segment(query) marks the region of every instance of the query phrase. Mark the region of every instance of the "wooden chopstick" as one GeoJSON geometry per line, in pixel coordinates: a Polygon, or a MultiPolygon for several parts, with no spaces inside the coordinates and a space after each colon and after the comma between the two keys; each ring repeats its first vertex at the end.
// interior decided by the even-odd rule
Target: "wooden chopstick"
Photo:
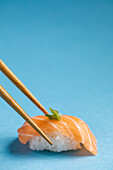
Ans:
{"type": "Polygon", "coordinates": [[[16,76],[5,64],[0,58],[0,70],[14,83],[17,87],[18,88],[33,102],[44,114],[49,114],[49,113],[42,105],[33,95],[27,88],[16,76]]]}
{"type": "Polygon", "coordinates": [[[29,116],[21,107],[8,93],[0,84],[0,95],[13,109],[25,120],[40,134],[48,143],[52,145],[52,142],[50,140],[45,134],[33,121],[29,116]]]}

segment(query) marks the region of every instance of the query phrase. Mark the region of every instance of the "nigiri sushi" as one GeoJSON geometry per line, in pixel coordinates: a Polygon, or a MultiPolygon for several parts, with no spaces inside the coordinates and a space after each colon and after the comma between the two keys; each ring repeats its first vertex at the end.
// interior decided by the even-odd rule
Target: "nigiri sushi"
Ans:
{"type": "Polygon", "coordinates": [[[18,136],[19,140],[22,144],[26,144],[29,140],[29,145],[30,149],[39,151],[40,150],[48,150],[58,152],[70,150],[74,150],[81,149],[81,144],[83,144],[86,149],[94,155],[98,154],[97,153],[97,142],[95,137],[91,131],[88,126],[84,121],[79,118],[72,116],[66,115],[62,115],[62,116],[55,110],[51,109],[53,115],[40,116],[36,116],[32,117],[32,119],[41,129],[49,138],[53,143],[53,145],[52,146],[47,143],[27,122],[24,123],[22,127],[18,129],[18,136]]]}

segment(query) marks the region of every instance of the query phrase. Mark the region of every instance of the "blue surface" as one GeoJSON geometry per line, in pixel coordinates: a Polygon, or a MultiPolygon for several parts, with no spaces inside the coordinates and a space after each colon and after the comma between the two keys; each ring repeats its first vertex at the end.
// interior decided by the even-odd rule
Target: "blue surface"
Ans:
{"type": "MultiPolygon", "coordinates": [[[[0,98],[0,169],[3,170],[9,169],[20,170],[30,170],[41,169],[45,170],[52,169],[60,169],[101,170],[109,170],[113,169],[113,95],[113,1],[107,0],[102,1],[98,0],[94,1],[69,1],[65,0],[51,1],[24,1],[26,0],[16,1],[0,0],[0,54],[1,58],[30,90],[45,107],[48,111],[49,106],[50,107],[57,109],[63,114],[70,114],[81,118],[87,123],[96,137],[98,142],[98,152],[97,156],[92,156],[83,149],[83,151],[73,151],[58,153],[45,151],[41,152],[34,152],[28,149],[28,145],[24,145],[20,144],[17,138],[17,130],[22,124],[24,122],[22,118],[0,98]]],[[[26,98],[1,72],[0,75],[0,83],[14,98],[23,108],[31,116],[42,114],[41,111],[26,98]]]]}

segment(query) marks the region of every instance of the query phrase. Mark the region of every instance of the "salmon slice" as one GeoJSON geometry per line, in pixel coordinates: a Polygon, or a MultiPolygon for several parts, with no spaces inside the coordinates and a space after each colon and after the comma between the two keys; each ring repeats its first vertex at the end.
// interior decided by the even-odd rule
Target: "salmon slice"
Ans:
{"type": "MultiPolygon", "coordinates": [[[[48,119],[46,116],[36,116],[31,118],[41,129],[45,134],[56,132],[60,132],[64,135],[69,137],[73,140],[76,140],[78,143],[83,144],[86,149],[94,155],[98,154],[97,153],[97,142],[95,137],[91,131],[88,126],[84,121],[79,118],[73,116],[63,115],[62,116],[60,121],[52,119],[48,119]]],[[[31,139],[36,136],[37,136],[41,135],[35,130],[26,122],[25,122],[22,127],[18,129],[18,137],[20,142],[24,144],[25,144],[31,139]]]]}

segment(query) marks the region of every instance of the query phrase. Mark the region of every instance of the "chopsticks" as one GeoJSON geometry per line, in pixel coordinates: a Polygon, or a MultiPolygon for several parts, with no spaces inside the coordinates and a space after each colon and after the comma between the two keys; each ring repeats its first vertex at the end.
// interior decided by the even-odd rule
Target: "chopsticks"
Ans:
{"type": "MultiPolygon", "coordinates": [[[[50,140],[45,134],[33,121],[29,116],[20,106],[9,94],[0,84],[0,95],[14,110],[25,120],[42,136],[48,143],[52,145],[52,142],[50,140]]],[[[40,110],[42,110],[45,114],[49,114],[48,113],[46,110],[38,101],[32,94],[23,84],[11,71],[2,61],[1,59],[0,61],[0,69],[14,84],[29,98],[32,102],[38,106],[40,110]]]]}
{"type": "Polygon", "coordinates": [[[49,114],[49,113],[42,105],[33,95],[26,87],[16,76],[5,64],[0,58],[0,70],[14,83],[17,87],[19,89],[34,103],[44,114],[49,114]]]}

